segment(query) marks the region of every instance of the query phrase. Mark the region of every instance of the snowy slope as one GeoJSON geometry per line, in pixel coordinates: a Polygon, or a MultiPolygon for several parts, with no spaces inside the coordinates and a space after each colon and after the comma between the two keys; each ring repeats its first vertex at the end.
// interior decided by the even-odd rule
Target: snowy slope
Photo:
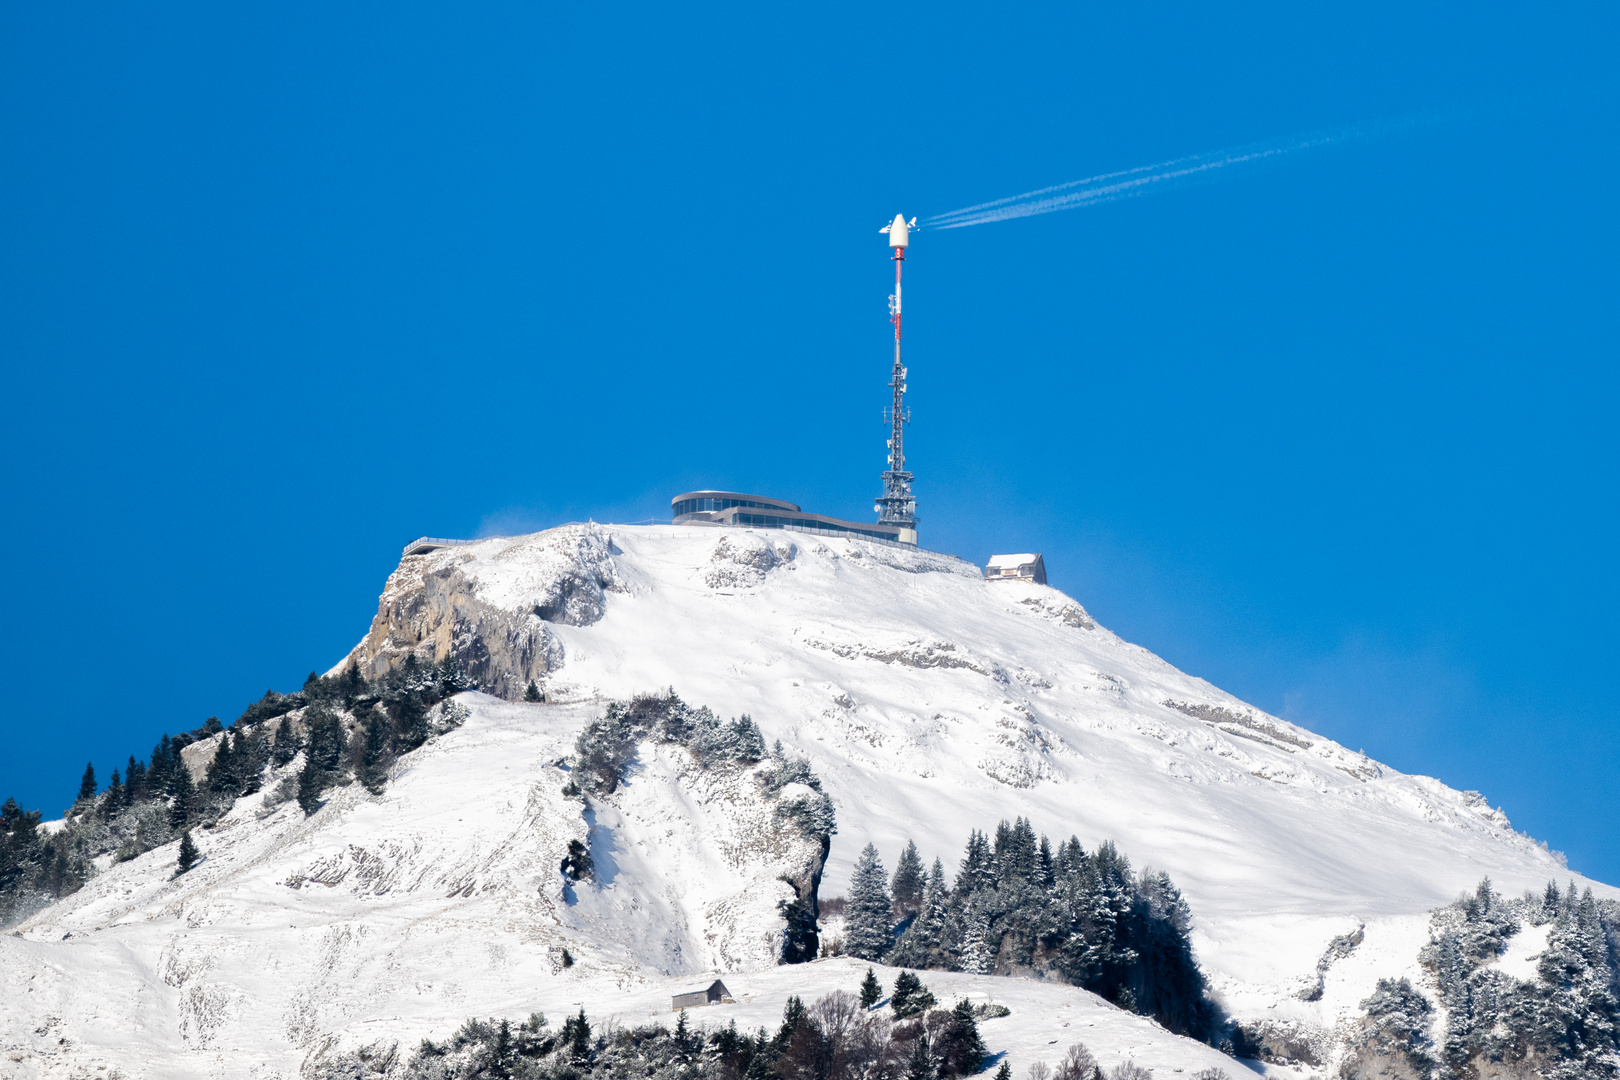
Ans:
{"type": "Polygon", "coordinates": [[[563,659],[543,680],[557,697],[620,696],[667,686],[724,714],[751,713],[768,735],[804,750],[829,784],[846,842],[835,842],[827,889],[837,892],[861,843],[871,837],[888,853],[912,836],[928,855],[955,858],[970,828],[1023,812],[1047,833],[1116,840],[1135,858],[1169,870],[1188,893],[1216,951],[1228,935],[1238,956],[1247,920],[1340,919],[1427,912],[1489,873],[1510,892],[1568,874],[1546,849],[1514,831],[1501,811],[1426,777],[1408,776],[1249,706],[1093,624],[1076,602],[1046,586],[981,580],[969,562],[856,541],[820,541],[797,534],[653,526],[572,526],[527,538],[497,539],[425,558],[456,567],[491,607],[522,613],[550,593],[557,546],[571,546],[584,570],[608,582],[602,617],[586,624],[546,623],[563,659]],[[1165,705],[1223,708],[1211,721],[1165,705]]]}
{"type": "Polygon", "coordinates": [[[870,838],[891,862],[907,838],[953,867],[969,831],[1022,813],[1053,837],[1075,834],[1089,846],[1111,838],[1138,863],[1169,870],[1192,904],[1201,962],[1237,1014],[1275,1016],[1275,1005],[1325,1029],[1365,994],[1368,981],[1309,1004],[1292,1000],[1316,980],[1316,964],[1329,940],[1366,923],[1365,955],[1416,953],[1430,911],[1488,875],[1508,893],[1575,876],[1476,794],[1456,792],[1432,778],[1406,775],[1245,704],[1100,627],[1071,599],[1054,589],[1021,582],[985,582],[972,565],[938,554],[782,532],[667,526],[574,526],[407,559],[383,595],[382,615],[352,656],[376,673],[417,642],[455,635],[386,613],[411,608],[424,580],[448,581],[479,619],[544,637],[555,666],[526,668],[557,698],[618,697],[667,686],[726,715],[751,713],[766,734],[808,754],[840,816],[823,895],[843,891],[855,855],[870,838]],[[584,616],[541,618],[572,603],[584,616]]]}
{"type": "MultiPolygon", "coordinates": [[[[173,881],[174,845],[113,868],[0,940],[0,1076],[94,1075],[97,1063],[133,1076],[300,1076],[347,1051],[443,1035],[466,1017],[588,1010],[632,1021],[659,1013],[669,994],[725,973],[740,1024],[773,1021],[787,994],[853,987],[853,967],[841,961],[773,968],[785,874],[802,874],[819,853],[781,834],[755,784],[694,769],[681,750],[648,746],[620,791],[590,806],[564,795],[561,761],[601,700],[669,686],[726,716],[749,712],[767,735],[808,756],[839,812],[823,896],[843,891],[855,853],[873,839],[891,863],[906,838],[953,867],[969,830],[1022,814],[1050,835],[1113,840],[1138,863],[1168,870],[1190,899],[1201,963],[1234,1013],[1329,1033],[1380,976],[1413,973],[1430,910],[1487,875],[1509,892],[1570,875],[1478,798],[1395,771],[1252,708],[1096,626],[1076,602],[1045,586],[980,580],[973,567],[942,555],[784,533],[692,528],[575,526],[409,558],[389,581],[373,625],[353,657],[376,675],[416,649],[426,656],[452,649],[486,686],[513,697],[534,677],[557,705],[522,705],[469,693],[470,720],[403,759],[383,796],[341,788],[315,817],[249,796],[215,829],[197,836],[207,860],[173,881]],[[589,840],[601,880],[566,889],[557,868],[570,839],[589,840]],[[1366,940],[1324,972],[1319,1001],[1301,1001],[1330,939],[1362,926],[1366,940]]],[[[1217,1055],[1069,987],[930,973],[937,992],[993,995],[1015,1009],[984,1032],[1018,1069],[1082,1036],[1106,1064],[1130,1056],[1155,1069],[1195,1071],[1217,1055]]]]}
{"type": "Polygon", "coordinates": [[[582,979],[607,990],[713,969],[744,971],[772,967],[782,947],[777,902],[795,895],[781,876],[803,877],[819,863],[821,846],[774,822],[771,804],[742,771],[704,773],[672,754],[648,751],[616,793],[593,804],[562,794],[568,775],[558,766],[594,709],[508,703],[469,693],[470,719],[404,758],[382,797],[352,784],[308,820],[293,802],[265,809],[264,794],[243,798],[216,828],[195,833],[205,861],[174,880],[175,843],[117,866],[0,939],[0,1077],[13,1066],[83,1068],[103,1061],[149,1076],[296,1075],[301,1064],[391,1032],[409,1043],[475,1013],[566,1008],[582,979]],[[588,840],[599,863],[598,881],[568,885],[558,869],[570,839],[588,840]],[[564,998],[535,1005],[534,988],[549,985],[564,998]],[[579,961],[565,969],[564,949],[579,961]]]}

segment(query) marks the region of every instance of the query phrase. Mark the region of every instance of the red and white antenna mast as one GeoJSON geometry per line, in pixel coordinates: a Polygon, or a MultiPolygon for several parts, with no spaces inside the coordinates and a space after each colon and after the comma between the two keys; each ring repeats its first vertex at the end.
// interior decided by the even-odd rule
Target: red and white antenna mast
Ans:
{"type": "Polygon", "coordinates": [[[894,329],[894,356],[891,376],[892,406],[886,410],[891,429],[888,443],[887,470],[882,473],[884,489],[875,506],[881,524],[900,526],[899,540],[914,544],[917,540],[915,500],[911,490],[913,474],[906,470],[903,442],[904,426],[911,419],[904,405],[906,370],[901,359],[901,273],[909,240],[909,229],[915,226],[915,217],[908,224],[903,215],[899,215],[879,232],[888,234],[896,276],[894,293],[889,297],[890,316],[894,329]]]}

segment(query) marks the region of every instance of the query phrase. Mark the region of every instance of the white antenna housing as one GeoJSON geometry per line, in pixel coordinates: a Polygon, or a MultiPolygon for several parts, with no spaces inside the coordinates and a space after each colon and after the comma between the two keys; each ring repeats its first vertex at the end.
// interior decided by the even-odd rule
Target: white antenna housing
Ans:
{"type": "Polygon", "coordinates": [[[889,235],[889,245],[893,248],[907,248],[909,240],[909,226],[902,214],[897,214],[892,223],[879,231],[889,235]]]}

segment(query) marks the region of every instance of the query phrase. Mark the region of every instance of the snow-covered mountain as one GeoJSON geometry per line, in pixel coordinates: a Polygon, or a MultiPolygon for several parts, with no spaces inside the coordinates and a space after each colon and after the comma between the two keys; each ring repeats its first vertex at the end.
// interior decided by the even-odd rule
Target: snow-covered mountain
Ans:
{"type": "MultiPolygon", "coordinates": [[[[1047,586],[986,580],[953,557],[858,541],[717,528],[579,525],[408,557],[389,580],[370,632],[340,664],[379,678],[409,656],[455,656],[486,693],[461,695],[467,720],[402,759],[382,796],[344,787],[314,817],[254,794],[199,840],[206,861],[175,881],[173,844],[113,867],[0,940],[0,1049],[20,1075],[92,1074],[97,1062],[135,1076],[305,1076],[360,1048],[385,1072],[391,1048],[451,1029],[465,1017],[588,1008],[633,1019],[666,1014],[668,992],[725,972],[741,1024],[779,1013],[785,994],[854,983],[847,961],[774,969],[791,882],[822,874],[822,896],[845,890],[856,853],[871,840],[891,862],[908,839],[953,867],[970,830],[1022,815],[1053,839],[1114,840],[1136,863],[1169,872],[1191,904],[1198,958],[1225,1007],[1237,1018],[1301,1042],[1329,1042],[1381,976],[1415,975],[1431,912],[1488,875],[1508,895],[1575,876],[1478,795],[1405,774],[1251,707],[1102,629],[1077,602],[1047,586]],[[696,770],[682,750],[648,745],[615,793],[588,800],[568,792],[564,758],[603,700],[667,688],[726,717],[751,714],[768,740],[808,759],[838,815],[829,856],[790,829],[746,770],[696,770]],[[557,869],[571,839],[589,844],[599,880],[570,885],[557,869]],[[1328,953],[1332,940],[1361,929],[1357,947],[1328,953]],[[549,703],[517,702],[532,679],[549,703]]],[[[962,992],[1021,1002],[984,1032],[1016,1056],[1044,1054],[1050,1025],[1095,1024],[1098,1055],[1193,1071],[1219,1056],[1071,987],[939,974],[962,992]]]]}
{"type": "MultiPolygon", "coordinates": [[[[1079,604],[1054,589],[1022,582],[985,582],[972,565],[950,557],[852,541],[823,541],[795,534],[672,527],[575,526],[410,558],[388,582],[377,619],[352,656],[372,675],[387,669],[413,648],[456,649],[484,686],[514,698],[532,677],[557,701],[617,697],[668,686],[725,714],[751,713],[767,734],[807,753],[833,793],[842,832],[892,851],[910,836],[929,854],[955,855],[970,829],[1022,812],[1054,836],[1075,833],[1088,843],[1107,838],[1177,876],[1209,931],[1261,912],[1344,919],[1429,910],[1490,873],[1505,888],[1536,887],[1567,872],[1549,851],[1521,834],[1481,796],[1390,768],[1252,707],[1098,627],[1079,604]]],[[[858,844],[834,845],[828,887],[840,889],[858,844]]]]}

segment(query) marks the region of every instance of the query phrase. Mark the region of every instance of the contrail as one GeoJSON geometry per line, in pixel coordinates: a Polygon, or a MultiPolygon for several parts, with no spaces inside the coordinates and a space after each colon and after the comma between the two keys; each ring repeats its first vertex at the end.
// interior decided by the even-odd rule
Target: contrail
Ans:
{"type": "Polygon", "coordinates": [[[1431,116],[1265,141],[1105,174],[971,206],[930,217],[922,223],[925,227],[940,229],[959,228],[1060,211],[1147,194],[1209,177],[1216,170],[1258,162],[1332,144],[1363,138],[1439,119],[1431,116]]]}

